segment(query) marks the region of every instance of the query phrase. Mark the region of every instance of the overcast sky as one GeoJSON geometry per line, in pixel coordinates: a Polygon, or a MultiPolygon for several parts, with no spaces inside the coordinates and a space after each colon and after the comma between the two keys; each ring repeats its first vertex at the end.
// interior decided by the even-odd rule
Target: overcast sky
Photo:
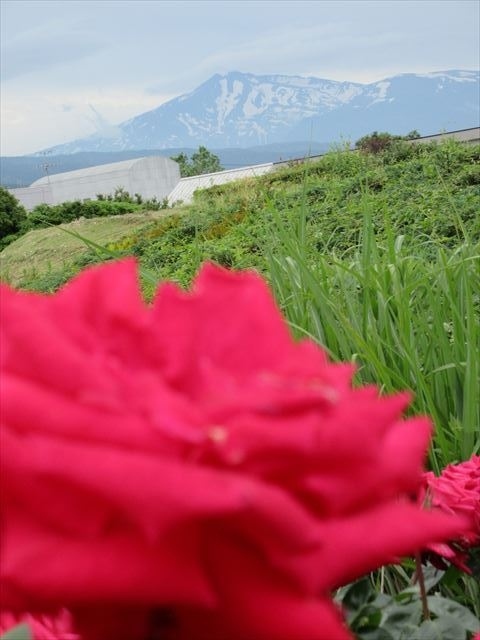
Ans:
{"type": "Polygon", "coordinates": [[[402,72],[423,72],[453,69],[475,69],[479,67],[479,4],[477,0],[348,0],[270,0],[169,1],[165,0],[1,0],[1,155],[20,155],[87,135],[156,107],[175,96],[191,91],[214,74],[235,70],[254,73],[309,75],[327,79],[372,82],[402,72]]]}

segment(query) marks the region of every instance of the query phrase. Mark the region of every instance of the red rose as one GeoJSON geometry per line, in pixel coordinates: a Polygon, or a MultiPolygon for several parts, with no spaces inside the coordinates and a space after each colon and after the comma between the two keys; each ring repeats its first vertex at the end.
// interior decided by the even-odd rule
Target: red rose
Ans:
{"type": "Polygon", "coordinates": [[[423,510],[405,497],[418,489],[431,427],[426,419],[401,420],[409,399],[405,394],[380,399],[377,388],[351,388],[352,367],[332,364],[312,341],[294,342],[262,279],[253,273],[232,273],[207,264],[188,295],[171,284],[162,284],[151,308],[140,297],[134,261],[127,260],[86,271],[56,294],[49,296],[2,290],[2,540],[0,567],[3,606],[11,609],[36,610],[40,607],[65,606],[71,609],[85,638],[140,640],[148,625],[164,629],[162,636],[195,640],[343,640],[351,637],[329,595],[332,589],[428,544],[459,536],[465,525],[460,519],[423,510]]]}
{"type": "MultiPolygon", "coordinates": [[[[429,507],[437,508],[448,514],[460,515],[470,522],[468,527],[458,539],[448,544],[432,544],[427,547],[436,554],[448,560],[466,572],[471,573],[466,563],[468,554],[467,550],[480,544],[480,456],[474,454],[470,460],[457,464],[448,465],[438,477],[431,472],[424,473],[424,487],[421,493],[423,502],[429,507]]],[[[442,562],[437,557],[437,564],[442,567],[442,562]]]]}

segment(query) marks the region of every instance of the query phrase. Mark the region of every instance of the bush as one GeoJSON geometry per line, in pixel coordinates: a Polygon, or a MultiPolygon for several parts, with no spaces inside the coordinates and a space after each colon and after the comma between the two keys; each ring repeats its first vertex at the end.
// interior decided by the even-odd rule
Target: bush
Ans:
{"type": "Polygon", "coordinates": [[[22,226],[22,231],[25,232],[35,228],[42,228],[51,225],[58,225],[63,223],[67,223],[80,218],[88,218],[109,216],[126,214],[141,210],[142,206],[133,202],[106,200],[88,200],[86,201],[73,201],[51,206],[45,204],[37,205],[30,214],[22,226]]]}
{"type": "MultiPolygon", "coordinates": [[[[420,137],[419,131],[413,130],[405,136],[393,135],[387,132],[379,132],[375,131],[371,134],[361,137],[355,144],[355,148],[367,153],[378,154],[390,149],[396,142],[410,140],[420,137]]],[[[404,148],[401,144],[398,149],[404,148]]]]}
{"type": "Polygon", "coordinates": [[[19,204],[18,200],[6,189],[0,186],[0,246],[5,246],[5,240],[12,235],[15,238],[26,218],[26,212],[23,206],[19,204]]]}
{"type": "Polygon", "coordinates": [[[399,139],[399,136],[395,136],[385,132],[378,133],[376,131],[371,134],[364,136],[357,141],[355,145],[357,149],[367,153],[378,154],[388,149],[394,141],[399,139]]]}
{"type": "Polygon", "coordinates": [[[113,194],[96,194],[97,201],[104,202],[120,202],[140,205],[141,210],[150,211],[155,211],[169,208],[168,198],[166,197],[160,201],[154,196],[150,199],[144,200],[141,194],[136,193],[132,196],[122,187],[117,187],[113,194]]]}

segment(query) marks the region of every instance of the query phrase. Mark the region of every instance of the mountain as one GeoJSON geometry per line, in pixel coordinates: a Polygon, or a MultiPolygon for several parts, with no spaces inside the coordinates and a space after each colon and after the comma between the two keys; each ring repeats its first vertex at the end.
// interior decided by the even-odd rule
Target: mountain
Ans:
{"type": "MultiPolygon", "coordinates": [[[[346,138],[353,140],[373,131],[387,131],[394,134],[405,134],[414,129],[425,135],[480,126],[480,73],[476,71],[449,71],[429,74],[402,74],[372,85],[367,85],[366,90],[346,104],[326,114],[309,118],[307,123],[317,134],[326,136],[327,131],[341,131],[346,138]]],[[[290,135],[294,138],[304,130],[304,122],[301,126],[293,127],[290,135]]]]}
{"type": "Polygon", "coordinates": [[[402,74],[368,84],[283,75],[258,75],[236,72],[215,75],[193,91],[171,100],[155,109],[137,116],[115,127],[116,137],[101,137],[97,134],[44,150],[55,155],[90,151],[101,152],[206,146],[211,149],[260,145],[310,140],[331,143],[344,138],[353,140],[376,129],[403,135],[416,128],[423,135],[478,126],[480,107],[480,75],[479,71],[451,70],[424,74],[402,74]]]}

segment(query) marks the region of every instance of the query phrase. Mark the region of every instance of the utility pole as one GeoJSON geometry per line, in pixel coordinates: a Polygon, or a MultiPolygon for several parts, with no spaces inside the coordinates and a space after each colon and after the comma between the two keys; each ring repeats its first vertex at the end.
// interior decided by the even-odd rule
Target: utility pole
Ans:
{"type": "Polygon", "coordinates": [[[43,152],[43,154],[45,158],[45,162],[41,163],[42,164],[37,165],[37,167],[43,169],[47,177],[47,182],[49,186],[50,184],[50,178],[49,169],[58,165],[55,163],[50,163],[46,161],[46,157],[48,152],[43,152]]]}
{"type": "MultiPolygon", "coordinates": [[[[46,157],[49,152],[46,151],[42,154],[45,158],[45,162],[41,163],[42,164],[37,165],[37,167],[42,169],[45,173],[47,177],[47,184],[50,191],[50,178],[49,169],[58,165],[55,163],[50,163],[46,161],[46,157]]],[[[47,203],[51,205],[51,202],[47,203]]],[[[50,193],[49,196],[51,195],[50,193]]]]}
{"type": "Polygon", "coordinates": [[[49,186],[50,184],[50,179],[49,168],[54,167],[57,165],[54,163],[46,163],[48,162],[38,165],[37,164],[38,168],[42,168],[44,170],[47,177],[47,182],[49,186]]]}

